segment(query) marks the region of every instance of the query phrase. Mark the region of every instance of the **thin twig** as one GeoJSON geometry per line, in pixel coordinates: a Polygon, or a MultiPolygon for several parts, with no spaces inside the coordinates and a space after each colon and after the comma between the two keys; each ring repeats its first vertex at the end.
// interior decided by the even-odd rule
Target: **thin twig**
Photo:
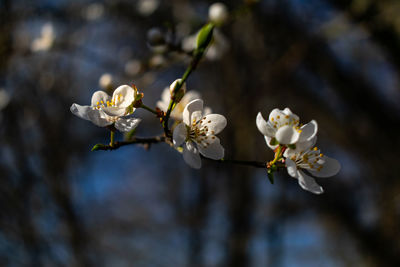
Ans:
{"type": "Polygon", "coordinates": [[[165,142],[165,137],[163,136],[155,136],[157,137],[144,138],[136,137],[132,137],[132,139],[128,141],[118,141],[113,144],[113,146],[107,145],[103,145],[96,148],[96,150],[114,150],[119,148],[120,147],[128,145],[137,144],[146,144],[148,145],[158,143],[165,142]]]}
{"type": "Polygon", "coordinates": [[[224,159],[216,160],[208,158],[202,156],[202,158],[208,160],[220,163],[225,163],[237,165],[251,166],[257,168],[262,168],[267,169],[267,164],[266,162],[250,161],[240,160],[228,159],[224,159]]]}

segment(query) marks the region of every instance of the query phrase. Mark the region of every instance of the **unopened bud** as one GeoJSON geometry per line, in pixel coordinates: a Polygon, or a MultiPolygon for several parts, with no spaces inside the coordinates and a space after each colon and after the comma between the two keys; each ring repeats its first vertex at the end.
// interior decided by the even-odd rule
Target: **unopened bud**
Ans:
{"type": "Polygon", "coordinates": [[[183,97],[186,92],[186,85],[185,83],[181,84],[182,83],[182,79],[177,79],[170,85],[170,89],[171,99],[173,99],[177,102],[179,102],[183,97]],[[175,90],[177,86],[181,86],[177,92],[175,92],[175,90]]]}
{"type": "Polygon", "coordinates": [[[225,4],[218,2],[216,2],[209,7],[209,20],[217,24],[221,24],[225,23],[228,19],[229,17],[229,13],[227,8],[225,4]]]}
{"type": "Polygon", "coordinates": [[[213,36],[213,32],[214,26],[212,23],[209,23],[202,27],[197,36],[197,38],[196,42],[197,46],[196,49],[198,53],[203,53],[211,41],[213,36]]]}
{"type": "Polygon", "coordinates": [[[165,34],[158,28],[151,28],[147,33],[147,40],[149,45],[152,46],[157,46],[164,45],[166,42],[165,38],[165,34]]]}

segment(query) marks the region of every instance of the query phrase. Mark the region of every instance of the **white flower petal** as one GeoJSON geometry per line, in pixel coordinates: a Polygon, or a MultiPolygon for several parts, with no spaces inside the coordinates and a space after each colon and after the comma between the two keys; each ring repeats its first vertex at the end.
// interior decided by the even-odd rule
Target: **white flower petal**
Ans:
{"type": "Polygon", "coordinates": [[[270,145],[270,142],[272,138],[267,136],[264,136],[265,140],[265,141],[267,145],[270,149],[274,150],[280,145],[270,145]]]}
{"type": "Polygon", "coordinates": [[[204,106],[203,115],[208,115],[212,113],[212,109],[210,107],[206,106],[205,108],[204,106]]]}
{"type": "Polygon", "coordinates": [[[168,108],[170,100],[170,94],[169,89],[167,86],[163,91],[161,97],[161,101],[157,101],[156,106],[162,110],[162,111],[166,112],[168,108]]]}
{"type": "Polygon", "coordinates": [[[269,115],[269,120],[270,122],[273,121],[279,116],[281,118],[283,118],[286,114],[282,112],[284,111],[277,109],[279,108],[274,108],[276,109],[273,109],[269,115]],[[272,120],[273,118],[274,120],[272,120]]]}
{"type": "Polygon", "coordinates": [[[298,178],[299,176],[296,164],[293,160],[289,159],[286,159],[285,164],[286,162],[287,171],[289,175],[295,178],[298,178]]]}
{"type": "Polygon", "coordinates": [[[116,105],[117,106],[122,108],[124,107],[125,108],[132,104],[133,100],[134,102],[135,94],[135,90],[131,87],[127,85],[121,85],[114,91],[113,96],[112,98],[116,105]]]}
{"type": "Polygon", "coordinates": [[[258,129],[264,136],[273,137],[275,136],[276,130],[267,123],[260,112],[257,115],[256,120],[256,124],[258,129]]]}
{"type": "Polygon", "coordinates": [[[179,146],[186,140],[187,136],[187,127],[184,123],[180,123],[174,128],[173,135],[173,142],[175,146],[179,146]]]}
{"type": "MultiPolygon", "coordinates": [[[[172,82],[169,88],[170,92],[171,95],[173,91],[177,85],[177,83],[181,81],[183,79],[178,78],[180,79],[176,79],[173,83],[172,82]]],[[[186,83],[184,83],[179,90],[184,90],[182,91],[186,92],[186,83]]]]}
{"type": "Polygon", "coordinates": [[[220,141],[218,137],[213,136],[209,136],[208,140],[207,138],[207,143],[210,145],[204,146],[198,143],[198,148],[200,153],[205,157],[210,158],[216,160],[218,160],[224,157],[224,149],[220,143],[220,141]]]}
{"type": "Polygon", "coordinates": [[[317,136],[314,136],[311,140],[307,141],[301,142],[300,141],[295,144],[297,148],[293,149],[287,148],[284,153],[284,157],[289,157],[289,156],[309,150],[310,148],[314,146],[317,140],[317,136]]]}
{"type": "Polygon", "coordinates": [[[192,142],[188,141],[184,147],[183,148],[183,156],[184,160],[187,164],[193,168],[198,169],[200,169],[201,165],[201,160],[198,149],[195,146],[192,142]]]}
{"type": "Polygon", "coordinates": [[[141,121],[141,119],[137,118],[120,118],[116,121],[115,126],[120,132],[128,132],[136,128],[141,121]]]}
{"type": "Polygon", "coordinates": [[[289,125],[285,125],[285,126],[280,127],[277,131],[275,136],[277,140],[280,144],[293,144],[297,142],[299,138],[299,133],[294,127],[289,125]]]}
{"type": "Polygon", "coordinates": [[[191,91],[186,92],[186,94],[185,94],[180,102],[181,103],[186,103],[186,104],[192,101],[193,100],[198,99],[202,98],[201,97],[200,93],[194,90],[189,90],[191,91]]]}
{"type": "Polygon", "coordinates": [[[313,176],[320,177],[328,177],[336,175],[339,171],[340,171],[341,167],[340,163],[335,159],[325,156],[324,155],[322,159],[324,162],[320,171],[308,170],[313,176]]]}
{"type": "Polygon", "coordinates": [[[100,127],[104,127],[112,124],[113,123],[109,118],[102,110],[93,109],[87,112],[88,116],[88,117],[91,122],[100,127]]]}
{"type": "Polygon", "coordinates": [[[105,107],[101,108],[107,115],[112,116],[116,116],[120,117],[122,116],[129,115],[126,111],[126,107],[113,107],[109,106],[111,107],[105,107]]]}
{"type": "Polygon", "coordinates": [[[90,120],[89,116],[88,118],[88,112],[93,109],[92,108],[91,106],[82,106],[74,103],[74,104],[71,105],[70,110],[73,114],[81,118],[86,120],[90,120]]]}
{"type": "Polygon", "coordinates": [[[323,188],[317,184],[315,180],[311,177],[307,175],[303,172],[302,171],[298,171],[299,176],[298,178],[298,182],[301,187],[305,190],[306,190],[315,194],[320,194],[324,192],[323,188]]]}
{"type": "Polygon", "coordinates": [[[299,117],[295,114],[288,108],[286,107],[283,111],[283,113],[290,116],[293,120],[298,121],[299,119],[299,117]]]}
{"type": "Polygon", "coordinates": [[[91,102],[91,106],[94,107],[102,104],[106,105],[107,101],[110,101],[111,98],[110,97],[106,92],[102,91],[97,91],[92,95],[91,102]]]}
{"type": "Polygon", "coordinates": [[[190,126],[191,124],[192,113],[198,111],[202,112],[203,108],[203,102],[201,99],[197,99],[188,103],[185,108],[183,112],[183,121],[186,125],[190,126]]]}
{"type": "Polygon", "coordinates": [[[201,124],[200,127],[207,126],[208,128],[208,133],[214,135],[218,134],[219,133],[225,128],[227,124],[227,120],[226,119],[223,115],[217,114],[209,114],[211,115],[207,115],[203,118],[205,118],[201,124]]]}
{"type": "Polygon", "coordinates": [[[165,112],[167,111],[169,103],[166,103],[162,101],[157,101],[156,106],[161,110],[165,112]]]}
{"type": "Polygon", "coordinates": [[[194,111],[191,116],[191,121],[194,122],[200,121],[203,117],[202,111],[194,111]]]}
{"type": "Polygon", "coordinates": [[[318,129],[317,121],[313,120],[308,123],[304,125],[300,128],[301,131],[299,139],[299,142],[309,141],[316,136],[318,129]]]}

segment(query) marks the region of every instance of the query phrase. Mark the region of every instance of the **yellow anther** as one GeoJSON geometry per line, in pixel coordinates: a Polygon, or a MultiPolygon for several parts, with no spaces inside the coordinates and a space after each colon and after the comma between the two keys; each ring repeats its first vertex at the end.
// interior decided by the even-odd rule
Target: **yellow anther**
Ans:
{"type": "Polygon", "coordinates": [[[100,104],[100,102],[98,100],[96,104],[98,107],[100,104]]]}
{"type": "Polygon", "coordinates": [[[102,100],[99,102],[104,105],[104,101],[102,100]]]}
{"type": "Polygon", "coordinates": [[[322,153],[318,156],[323,157],[324,155],[322,153]]]}
{"type": "Polygon", "coordinates": [[[277,119],[280,119],[280,116],[278,114],[277,119]]]}
{"type": "Polygon", "coordinates": [[[316,151],[319,149],[316,147],[314,147],[313,150],[316,151]]]}
{"type": "Polygon", "coordinates": [[[274,121],[274,118],[271,118],[271,121],[274,121]]]}
{"type": "Polygon", "coordinates": [[[286,115],[285,118],[288,119],[289,119],[289,115],[286,115]]]}

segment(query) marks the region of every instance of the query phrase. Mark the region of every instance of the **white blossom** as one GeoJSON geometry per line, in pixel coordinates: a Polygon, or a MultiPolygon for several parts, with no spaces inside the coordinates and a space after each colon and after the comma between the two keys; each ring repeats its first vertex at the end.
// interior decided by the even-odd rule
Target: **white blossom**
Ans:
{"type": "MultiPolygon", "coordinates": [[[[200,93],[194,90],[190,90],[192,91],[187,91],[180,101],[176,104],[170,115],[170,117],[178,121],[182,121],[182,115],[185,108],[188,103],[196,99],[200,99],[201,97],[200,93]]],[[[180,79],[177,79],[171,84],[169,88],[165,88],[161,96],[161,100],[156,103],[156,106],[165,112],[167,111],[171,97],[171,91],[175,86],[176,82],[180,79]]],[[[207,107],[205,107],[203,113],[203,115],[207,115],[211,113],[211,108],[207,107]]],[[[182,86],[183,90],[186,91],[186,85],[185,82],[182,86]]]]}
{"type": "Polygon", "coordinates": [[[110,88],[112,85],[113,81],[113,77],[112,75],[108,73],[104,73],[104,75],[103,73],[99,79],[99,84],[101,88],[106,89],[110,88]]]}
{"type": "Polygon", "coordinates": [[[218,24],[222,24],[227,21],[228,17],[229,17],[229,13],[227,8],[226,5],[220,2],[215,2],[217,3],[213,3],[209,8],[209,17],[210,21],[211,21],[218,24]]]}
{"type": "Polygon", "coordinates": [[[256,120],[256,124],[258,129],[265,137],[268,146],[272,149],[276,148],[277,144],[271,144],[271,140],[275,139],[278,143],[282,145],[286,145],[295,144],[299,142],[308,142],[312,140],[315,136],[317,132],[318,128],[317,124],[315,120],[313,120],[306,124],[301,126],[299,124],[299,118],[296,114],[292,113],[289,108],[285,108],[284,110],[280,110],[276,108],[270,113],[268,121],[265,121],[260,111],[258,114],[256,120]]]}
{"type": "Polygon", "coordinates": [[[115,128],[122,132],[127,132],[135,128],[141,120],[137,118],[125,117],[132,114],[135,109],[131,105],[135,98],[136,90],[127,85],[122,85],[115,90],[112,97],[111,97],[106,93],[102,91],[96,91],[92,97],[90,106],[83,106],[73,103],[70,109],[73,114],[83,119],[88,120],[100,127],[103,127],[115,124],[115,128]]]}
{"type": "Polygon", "coordinates": [[[186,163],[192,167],[198,169],[201,167],[201,159],[200,154],[205,157],[217,160],[223,158],[224,154],[224,149],[220,143],[219,137],[214,136],[224,129],[227,123],[226,119],[223,115],[217,114],[213,114],[203,115],[203,101],[199,99],[196,99],[187,104],[183,112],[183,122],[176,126],[173,133],[173,142],[176,147],[183,145],[183,157],[186,163]]]}
{"type": "Polygon", "coordinates": [[[34,39],[32,43],[31,44],[31,49],[33,52],[44,51],[49,50],[52,46],[54,42],[55,38],[55,34],[53,26],[51,23],[48,23],[44,24],[41,30],[41,34],[38,38],[34,39]]]}
{"type": "Polygon", "coordinates": [[[144,16],[148,16],[155,12],[158,7],[159,7],[160,3],[160,1],[158,0],[139,0],[137,3],[137,9],[140,14],[144,16]]]}
{"type": "Polygon", "coordinates": [[[297,149],[298,151],[285,152],[284,156],[286,157],[285,161],[287,169],[288,174],[293,177],[297,179],[299,184],[303,189],[311,192],[316,194],[320,194],[324,192],[323,188],[317,184],[313,177],[306,174],[303,170],[305,170],[315,177],[329,177],[334,175],[338,173],[341,167],[340,163],[335,159],[326,156],[320,153],[320,151],[317,147],[313,147],[315,144],[316,138],[312,138],[314,139],[308,144],[308,147],[300,145],[297,149]],[[303,149],[305,150],[298,150],[303,149]]]}

